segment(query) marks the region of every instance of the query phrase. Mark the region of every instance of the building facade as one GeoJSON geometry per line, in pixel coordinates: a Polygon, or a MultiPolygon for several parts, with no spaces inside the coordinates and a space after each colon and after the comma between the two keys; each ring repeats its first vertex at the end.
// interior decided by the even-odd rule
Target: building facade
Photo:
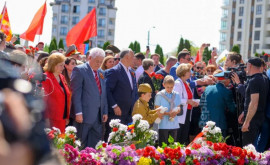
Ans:
{"type": "Polygon", "coordinates": [[[53,10],[52,33],[52,39],[54,36],[59,43],[59,39],[63,39],[65,47],[66,45],[66,36],[69,30],[88,14],[93,8],[96,8],[97,24],[97,37],[90,38],[89,41],[91,47],[99,46],[103,46],[103,44],[107,41],[114,45],[115,26],[116,14],[117,9],[115,7],[115,0],[56,0],[50,4],[53,10]]]}
{"type": "Polygon", "coordinates": [[[239,45],[241,54],[245,60],[255,55],[256,51],[259,54],[263,52],[270,53],[270,0],[223,0],[222,13],[220,35],[220,42],[219,49],[221,53],[224,49],[231,50],[234,45],[239,45]]]}

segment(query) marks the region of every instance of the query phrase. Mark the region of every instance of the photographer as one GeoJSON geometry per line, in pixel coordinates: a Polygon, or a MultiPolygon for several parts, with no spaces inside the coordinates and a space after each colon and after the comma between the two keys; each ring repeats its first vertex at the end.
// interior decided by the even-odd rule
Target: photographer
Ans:
{"type": "Polygon", "coordinates": [[[239,124],[243,124],[242,129],[242,137],[243,143],[242,141],[243,146],[250,144],[253,144],[255,140],[258,135],[260,128],[264,120],[264,118],[265,114],[264,114],[267,96],[269,87],[268,81],[269,80],[265,78],[261,72],[262,60],[259,58],[252,58],[248,60],[247,67],[247,73],[250,78],[246,83],[245,97],[244,108],[244,112],[242,112],[238,119],[239,124]]]}

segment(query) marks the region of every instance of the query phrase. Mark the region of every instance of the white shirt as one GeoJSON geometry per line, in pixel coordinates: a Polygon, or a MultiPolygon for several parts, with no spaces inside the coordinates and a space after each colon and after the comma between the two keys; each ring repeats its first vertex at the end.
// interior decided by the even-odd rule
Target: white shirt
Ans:
{"type": "Polygon", "coordinates": [[[143,74],[144,70],[142,66],[142,65],[138,67],[135,72],[136,76],[136,81],[138,84],[138,81],[139,77],[143,74]]]}
{"type": "Polygon", "coordinates": [[[128,67],[128,68],[124,66],[121,62],[119,62],[122,66],[126,72],[127,75],[130,82],[131,87],[133,90],[133,84],[132,77],[130,71],[129,72],[130,67],[128,67]]]}

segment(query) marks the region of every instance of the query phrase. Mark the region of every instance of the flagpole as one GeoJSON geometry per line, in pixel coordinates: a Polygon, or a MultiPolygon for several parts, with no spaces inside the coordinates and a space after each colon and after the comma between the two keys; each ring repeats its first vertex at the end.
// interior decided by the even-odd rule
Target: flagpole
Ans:
{"type": "Polygon", "coordinates": [[[6,10],[4,10],[6,7],[6,0],[5,2],[5,6],[4,4],[3,12],[0,24],[0,30],[2,26],[2,21],[4,17],[5,13],[6,10]]]}

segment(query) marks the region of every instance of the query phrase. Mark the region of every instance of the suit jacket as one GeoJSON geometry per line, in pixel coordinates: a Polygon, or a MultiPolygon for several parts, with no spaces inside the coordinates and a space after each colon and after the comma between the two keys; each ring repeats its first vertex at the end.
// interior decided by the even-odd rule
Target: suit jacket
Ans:
{"type": "MultiPolygon", "coordinates": [[[[45,114],[45,118],[47,118],[55,120],[63,120],[63,118],[65,107],[65,96],[64,92],[62,88],[53,74],[54,73],[49,72],[45,72],[46,76],[47,74],[47,80],[42,83],[44,90],[46,96],[44,98],[46,105],[45,114]]],[[[67,103],[66,101],[67,107],[67,119],[69,118],[70,110],[71,93],[70,93],[68,85],[63,75],[61,74],[59,75],[60,79],[60,80],[63,84],[67,95],[67,103]]]]}
{"type": "Polygon", "coordinates": [[[208,121],[201,121],[206,117],[204,116],[208,116],[209,120],[216,122],[216,125],[222,129],[227,129],[227,122],[225,113],[227,109],[231,111],[231,112],[235,112],[236,107],[234,103],[233,98],[232,91],[226,88],[223,84],[219,83],[215,84],[217,85],[211,85],[206,88],[201,98],[201,100],[200,104],[202,107],[202,111],[200,123],[200,126],[205,126],[204,123],[208,121]]]}
{"type": "Polygon", "coordinates": [[[104,72],[100,69],[97,71],[101,86],[102,93],[100,95],[93,72],[88,62],[87,62],[83,64],[75,67],[72,72],[71,79],[72,100],[73,108],[73,115],[80,113],[84,114],[83,115],[83,123],[92,124],[99,118],[102,120],[103,115],[108,113],[107,96],[106,92],[106,88],[104,72]]]}
{"type": "Polygon", "coordinates": [[[112,68],[106,71],[106,80],[107,94],[108,102],[109,108],[108,106],[109,112],[109,117],[115,116],[114,111],[112,107],[113,106],[117,104],[120,108],[122,112],[121,121],[125,124],[132,121],[131,117],[133,106],[135,102],[138,98],[136,80],[135,73],[131,70],[129,70],[131,74],[133,84],[133,88],[131,87],[129,79],[122,65],[120,63],[118,64],[112,68]]]}
{"type": "Polygon", "coordinates": [[[151,77],[145,72],[143,72],[143,73],[140,77],[138,81],[138,85],[145,83],[149,84],[151,86],[152,90],[152,97],[149,101],[149,107],[152,109],[154,109],[154,104],[155,92],[155,88],[152,81],[151,77]]]}
{"type": "Polygon", "coordinates": [[[160,70],[162,68],[158,65],[157,65],[154,70],[154,72],[156,72],[160,70]]]}

